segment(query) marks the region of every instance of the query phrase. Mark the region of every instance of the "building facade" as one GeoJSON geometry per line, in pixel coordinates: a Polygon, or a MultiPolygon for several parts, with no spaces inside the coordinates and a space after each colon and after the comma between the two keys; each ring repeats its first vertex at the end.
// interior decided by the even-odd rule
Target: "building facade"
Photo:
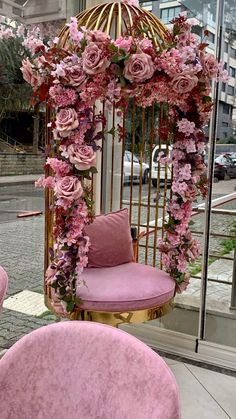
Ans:
{"type": "MultiPolygon", "coordinates": [[[[220,87],[220,98],[218,114],[218,121],[217,138],[224,141],[236,135],[236,53],[236,42],[232,38],[232,30],[229,34],[225,27],[224,34],[224,41],[222,46],[223,50],[222,57],[225,69],[229,72],[229,79],[228,83],[222,83],[220,87]]],[[[215,26],[214,17],[212,11],[207,4],[203,5],[201,10],[193,10],[186,6],[191,6],[191,1],[180,1],[158,0],[148,1],[140,2],[143,8],[145,8],[157,15],[164,24],[168,25],[173,18],[179,15],[180,12],[186,11],[189,17],[194,17],[198,19],[199,23],[198,33],[203,39],[205,30],[209,33],[205,41],[209,44],[208,51],[214,53],[215,45],[215,26]]],[[[199,2],[196,0],[195,5],[199,2]]]]}

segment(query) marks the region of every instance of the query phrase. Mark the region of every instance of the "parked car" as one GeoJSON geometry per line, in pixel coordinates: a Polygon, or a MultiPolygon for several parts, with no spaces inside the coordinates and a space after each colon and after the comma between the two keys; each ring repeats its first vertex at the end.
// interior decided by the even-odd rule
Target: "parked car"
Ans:
{"type": "Polygon", "coordinates": [[[224,154],[231,158],[231,161],[232,159],[235,164],[236,164],[236,153],[234,152],[228,152],[230,153],[226,153],[224,154]]]}
{"type": "Polygon", "coordinates": [[[231,178],[236,178],[236,165],[232,159],[226,154],[216,157],[215,162],[221,165],[225,168],[226,173],[225,174],[231,178]]]}
{"type": "MultiPolygon", "coordinates": [[[[142,167],[142,183],[146,183],[148,182],[149,174],[149,165],[143,162],[142,161],[142,166],[139,159],[136,155],[133,155],[133,180],[139,182],[140,178],[141,170],[142,167]]],[[[132,157],[132,153],[130,151],[126,150],[124,156],[124,182],[127,182],[131,180],[132,157]]]]}
{"type": "MultiPolygon", "coordinates": [[[[214,163],[214,178],[218,179],[219,180],[224,180],[226,173],[226,168],[223,164],[216,161],[214,163]]],[[[205,164],[208,165],[208,155],[205,155],[204,160],[205,164]]]]}
{"type": "MultiPolygon", "coordinates": [[[[161,149],[159,145],[157,145],[154,149],[152,153],[152,174],[151,172],[152,185],[157,188],[158,173],[159,175],[160,182],[164,182],[166,177],[165,168],[165,164],[160,164],[160,173],[158,168],[159,164],[157,160],[159,153],[162,152],[162,157],[166,157],[166,145],[161,145],[161,149]]],[[[167,165],[167,181],[170,182],[171,180],[172,173],[171,172],[171,165],[167,165]]],[[[169,146],[169,155],[171,154],[172,148],[173,147],[169,146]]]]}

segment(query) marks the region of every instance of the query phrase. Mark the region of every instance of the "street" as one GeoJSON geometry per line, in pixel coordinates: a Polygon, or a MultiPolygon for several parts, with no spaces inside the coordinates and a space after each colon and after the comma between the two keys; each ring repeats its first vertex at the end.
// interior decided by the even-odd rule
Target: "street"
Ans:
{"type": "MultiPolygon", "coordinates": [[[[13,185],[6,186],[0,186],[0,223],[9,222],[9,221],[18,220],[17,214],[23,211],[44,211],[44,190],[41,188],[37,188],[32,184],[13,185]]],[[[214,183],[213,190],[213,197],[216,196],[225,195],[234,192],[236,185],[236,180],[234,179],[214,183]]],[[[130,185],[125,183],[123,191],[123,200],[129,200],[130,196],[130,185]]],[[[138,199],[139,191],[139,184],[134,184],[132,194],[134,200],[138,199]]],[[[142,186],[142,196],[144,201],[148,198],[148,185],[146,184],[142,186]]],[[[156,196],[156,188],[151,187],[151,200],[154,200],[156,196]]],[[[163,188],[161,188],[160,195],[162,196],[163,192],[163,188]]]]}

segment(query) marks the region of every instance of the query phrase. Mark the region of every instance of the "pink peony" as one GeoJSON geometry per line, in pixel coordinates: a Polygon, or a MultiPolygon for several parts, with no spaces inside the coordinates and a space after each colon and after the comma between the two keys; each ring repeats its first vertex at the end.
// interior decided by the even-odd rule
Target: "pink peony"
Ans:
{"type": "Polygon", "coordinates": [[[57,176],[63,176],[68,175],[71,169],[70,165],[66,162],[58,159],[56,158],[47,158],[46,165],[49,165],[57,176]]]}
{"type": "Polygon", "coordinates": [[[119,48],[126,50],[128,52],[129,52],[133,41],[133,38],[131,36],[124,38],[125,37],[120,37],[114,41],[114,45],[118,47],[119,48]]]}
{"type": "Polygon", "coordinates": [[[92,147],[90,146],[85,145],[71,144],[68,148],[67,153],[68,151],[68,156],[71,163],[75,165],[75,167],[79,170],[87,170],[89,169],[96,164],[96,155],[92,147]]]}
{"type": "Polygon", "coordinates": [[[152,48],[153,48],[153,44],[151,40],[146,38],[143,38],[143,39],[139,41],[138,45],[142,50],[146,50],[152,48]]]}
{"type": "Polygon", "coordinates": [[[195,76],[194,76],[187,74],[178,74],[173,78],[171,82],[171,86],[174,91],[179,94],[186,93],[192,91],[195,86],[197,86],[198,82],[198,78],[195,76]]]}
{"type": "Polygon", "coordinates": [[[153,75],[155,70],[153,61],[152,60],[151,56],[145,53],[140,53],[136,54],[132,54],[125,62],[124,76],[131,82],[137,82],[135,83],[143,82],[148,79],[150,79],[153,75]]]}
{"type": "Polygon", "coordinates": [[[128,4],[127,5],[139,7],[139,0],[122,0],[124,4],[128,4]]]}
{"type": "Polygon", "coordinates": [[[22,67],[20,68],[22,72],[24,80],[32,86],[33,90],[36,90],[38,86],[42,83],[42,79],[33,69],[33,67],[31,63],[28,58],[22,61],[22,67]]]}
{"type": "Polygon", "coordinates": [[[54,191],[57,197],[65,199],[69,201],[73,201],[76,200],[81,197],[83,193],[83,189],[81,183],[76,176],[65,176],[57,181],[55,186],[54,191]]]}
{"type": "Polygon", "coordinates": [[[70,108],[66,108],[64,109],[60,109],[60,110],[57,115],[55,123],[56,123],[56,127],[59,132],[61,137],[65,137],[69,135],[71,131],[72,130],[76,129],[78,127],[79,123],[75,109],[70,108]]]}
{"type": "Polygon", "coordinates": [[[85,49],[82,55],[83,63],[83,69],[86,73],[90,75],[94,75],[102,72],[108,67],[110,63],[106,57],[104,56],[103,49],[101,48],[96,44],[92,42],[85,49]]]}

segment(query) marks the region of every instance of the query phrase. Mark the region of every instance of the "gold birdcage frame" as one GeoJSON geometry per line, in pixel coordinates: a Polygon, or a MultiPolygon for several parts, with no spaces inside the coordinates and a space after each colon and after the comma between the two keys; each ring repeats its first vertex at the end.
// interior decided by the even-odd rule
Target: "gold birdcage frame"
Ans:
{"type": "MultiPolygon", "coordinates": [[[[168,193],[168,177],[169,169],[166,163],[164,170],[164,183],[162,191],[162,202],[160,205],[159,198],[162,190],[158,180],[154,199],[151,185],[152,159],[153,148],[157,148],[161,151],[162,138],[157,133],[155,104],[148,109],[149,115],[149,176],[147,188],[147,199],[143,203],[142,196],[142,183],[143,175],[142,170],[146,140],[146,109],[139,110],[141,123],[140,160],[140,168],[138,194],[138,200],[134,199],[135,179],[134,173],[135,133],[136,122],[138,109],[133,101],[130,109],[131,115],[131,142],[130,146],[131,158],[130,189],[129,198],[124,200],[124,157],[126,146],[124,140],[120,146],[121,150],[120,175],[121,181],[119,187],[119,207],[129,207],[130,225],[137,227],[137,239],[133,241],[135,258],[137,262],[142,258],[142,262],[157,266],[157,238],[164,235],[164,225],[167,215],[166,209],[168,193]],[[143,222],[143,210],[146,211],[146,222],[143,222]]],[[[146,10],[120,2],[113,2],[98,5],[77,15],[78,27],[84,27],[89,30],[101,30],[115,39],[123,35],[133,35],[135,30],[152,40],[158,49],[163,48],[167,34],[167,29],[156,16],[146,10]]],[[[72,314],[71,318],[103,322],[116,326],[122,323],[138,323],[155,319],[167,313],[172,308],[173,298],[163,305],[149,309],[122,313],[112,312],[103,312],[80,310],[72,314]]],[[[49,249],[53,244],[53,195],[52,191],[46,190],[45,199],[45,272],[49,264],[49,249]]],[[[111,159],[109,185],[110,192],[109,201],[105,207],[110,211],[116,209],[114,202],[114,196],[113,192],[115,180],[114,170],[116,155],[115,151],[117,139],[113,130],[110,143],[111,149],[110,155],[111,159]]],[[[104,212],[104,187],[102,183],[104,178],[104,153],[101,154],[101,175],[99,181],[92,179],[92,185],[96,195],[94,184],[100,182],[100,201],[95,212],[104,212]]],[[[59,34],[58,45],[63,48],[69,48],[69,29],[66,25],[59,34]]],[[[50,287],[45,284],[45,304],[53,311],[51,304],[51,294],[50,287]]],[[[46,148],[51,150],[51,130],[47,127],[46,136],[46,148]]],[[[160,124],[165,114],[164,105],[160,105],[158,111],[158,119],[160,124]]],[[[110,117],[111,128],[115,127],[117,121],[114,108],[110,117]]],[[[47,106],[46,115],[46,127],[51,120],[51,111],[47,106]]],[[[157,177],[160,180],[161,164],[158,164],[157,177]]],[[[100,103],[100,108],[105,115],[105,109],[104,104],[100,103]]],[[[46,176],[50,175],[50,169],[46,169],[46,176]]],[[[165,148],[168,152],[168,143],[165,148]]],[[[158,264],[162,268],[160,260],[158,264]]],[[[125,125],[125,118],[122,123],[125,125]]]]}

